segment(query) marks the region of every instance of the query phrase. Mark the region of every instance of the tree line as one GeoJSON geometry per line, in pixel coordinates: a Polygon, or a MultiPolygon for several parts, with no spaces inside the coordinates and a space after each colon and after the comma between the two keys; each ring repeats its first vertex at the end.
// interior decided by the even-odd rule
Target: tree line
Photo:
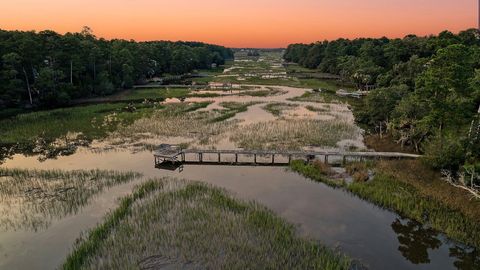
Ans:
{"type": "Polygon", "coordinates": [[[114,39],[110,40],[95,37],[90,28],[86,27],[79,33],[67,33],[62,35],[52,31],[30,32],[0,30],[0,108],[25,107],[52,107],[66,104],[72,99],[111,94],[119,90],[132,87],[134,83],[165,74],[181,74],[188,73],[196,69],[206,69],[211,67],[213,63],[219,65],[224,64],[225,60],[233,58],[233,51],[224,47],[196,42],[175,42],[163,41],[141,42],[114,39]]]}
{"type": "Polygon", "coordinates": [[[337,75],[345,82],[349,82],[361,88],[372,86],[377,89],[371,91],[355,114],[358,122],[381,134],[389,133],[399,144],[411,146],[417,151],[425,154],[425,159],[433,168],[455,170],[467,166],[473,166],[480,172],[480,35],[478,30],[470,29],[456,34],[446,31],[434,36],[421,37],[409,35],[401,39],[390,39],[386,38],[325,41],[311,44],[293,44],[288,47],[283,58],[287,61],[297,63],[302,66],[337,75]]]}

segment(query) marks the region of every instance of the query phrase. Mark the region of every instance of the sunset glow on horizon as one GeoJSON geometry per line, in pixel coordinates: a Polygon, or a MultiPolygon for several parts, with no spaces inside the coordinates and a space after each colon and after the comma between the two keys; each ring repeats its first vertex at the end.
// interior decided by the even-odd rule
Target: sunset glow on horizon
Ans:
{"type": "Polygon", "coordinates": [[[308,43],[326,39],[366,37],[402,37],[408,34],[426,35],[439,33],[444,30],[456,32],[477,26],[477,0],[319,0],[299,0],[295,1],[279,0],[244,0],[240,1],[212,0],[199,1],[195,0],[158,1],[150,0],[105,0],[101,1],[87,0],[25,0],[9,1],[5,0],[0,3],[0,29],[9,30],[53,30],[60,33],[81,31],[82,26],[87,25],[93,29],[95,35],[109,39],[115,38],[141,40],[181,40],[200,41],[233,47],[284,47],[291,43],[308,43]]]}

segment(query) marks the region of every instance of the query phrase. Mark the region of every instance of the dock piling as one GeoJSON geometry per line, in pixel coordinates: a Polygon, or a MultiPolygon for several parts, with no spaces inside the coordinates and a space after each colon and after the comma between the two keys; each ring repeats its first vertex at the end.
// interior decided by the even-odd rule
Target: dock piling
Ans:
{"type": "Polygon", "coordinates": [[[264,150],[219,150],[197,149],[182,149],[178,147],[167,145],[162,145],[154,154],[154,162],[156,167],[164,162],[181,163],[204,163],[203,154],[210,154],[217,155],[217,159],[209,162],[205,162],[205,164],[227,164],[222,159],[222,154],[235,155],[235,162],[230,162],[230,164],[243,165],[256,165],[275,166],[288,165],[275,157],[279,155],[288,158],[289,165],[296,157],[306,158],[306,161],[311,161],[317,159],[323,158],[325,163],[334,162],[341,162],[345,164],[350,160],[368,160],[372,159],[376,160],[385,159],[415,159],[421,157],[418,155],[401,153],[381,152],[354,152],[332,151],[314,151],[310,152],[304,151],[286,151],[264,150]],[[240,162],[239,157],[241,155],[253,156],[253,161],[240,162]],[[258,155],[272,158],[269,162],[260,162],[256,159],[258,155]],[[198,155],[198,159],[193,158],[192,162],[187,160],[186,154],[198,155]],[[333,156],[332,160],[329,160],[330,156],[333,156]]]}

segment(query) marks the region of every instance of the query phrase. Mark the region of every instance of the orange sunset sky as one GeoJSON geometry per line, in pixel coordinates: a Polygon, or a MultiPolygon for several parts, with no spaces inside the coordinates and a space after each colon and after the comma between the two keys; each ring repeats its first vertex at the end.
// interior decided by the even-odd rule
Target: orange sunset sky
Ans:
{"type": "Polygon", "coordinates": [[[283,47],[291,43],[303,42],[307,43],[325,39],[365,37],[401,37],[411,33],[419,35],[436,34],[445,29],[455,32],[476,26],[477,18],[477,0],[174,0],[170,1],[164,0],[0,0],[0,29],[11,30],[41,30],[50,29],[61,33],[80,31],[83,25],[89,25],[98,37],[143,40],[193,40],[219,44],[231,47],[283,47]]]}

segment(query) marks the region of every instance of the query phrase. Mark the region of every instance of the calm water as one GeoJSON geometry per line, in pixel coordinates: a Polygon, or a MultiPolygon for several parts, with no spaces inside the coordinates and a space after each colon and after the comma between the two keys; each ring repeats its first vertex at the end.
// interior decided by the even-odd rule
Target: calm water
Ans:
{"type": "MultiPolygon", "coordinates": [[[[239,198],[258,201],[292,223],[296,225],[300,234],[340,250],[355,258],[372,269],[475,269],[470,262],[476,256],[471,251],[446,239],[446,238],[411,221],[403,219],[391,212],[379,208],[340,190],[336,190],[319,183],[312,182],[281,167],[185,166],[182,172],[155,169],[151,152],[140,152],[133,154],[127,151],[92,153],[86,149],[72,155],[40,163],[36,158],[17,155],[2,166],[16,168],[61,169],[65,170],[98,168],[102,169],[129,170],[141,172],[147,177],[171,176],[207,182],[227,189],[239,198]]],[[[99,195],[78,213],[54,220],[49,227],[36,231],[18,229],[17,231],[0,231],[0,269],[53,269],[60,265],[80,233],[100,222],[105,214],[116,205],[117,198],[129,193],[134,185],[144,180],[137,181],[117,186],[99,195]]]]}
{"type": "MultiPolygon", "coordinates": [[[[372,269],[475,269],[471,262],[474,259],[479,260],[473,251],[449,241],[445,237],[414,222],[403,219],[391,212],[379,208],[340,190],[336,190],[319,183],[312,182],[280,167],[185,166],[181,172],[155,169],[152,153],[147,151],[132,153],[127,150],[95,153],[87,148],[80,148],[76,153],[41,162],[34,156],[15,155],[0,166],[14,168],[60,169],[64,170],[81,169],[97,169],[136,171],[144,174],[146,178],[116,186],[96,196],[78,212],[62,217],[54,217],[48,226],[36,230],[19,225],[12,229],[0,229],[0,269],[54,269],[62,263],[80,234],[99,223],[107,212],[116,207],[117,199],[131,192],[133,186],[151,177],[173,176],[181,178],[206,182],[225,188],[239,198],[256,201],[264,205],[295,225],[301,235],[342,251],[359,261],[364,265],[372,269]]],[[[299,105],[282,116],[283,118],[332,119],[354,124],[353,115],[345,104],[295,103],[289,99],[303,94],[307,90],[298,88],[273,86],[282,90],[284,94],[266,97],[234,96],[225,96],[214,98],[191,98],[187,100],[192,102],[210,100],[215,101],[205,109],[221,109],[220,102],[228,101],[245,102],[285,102],[299,105]],[[306,105],[329,109],[323,113],[313,113],[305,109],[306,105]]],[[[241,121],[240,126],[266,121],[272,121],[277,118],[263,109],[264,104],[250,106],[248,111],[237,114],[234,118],[241,121]]],[[[235,144],[229,141],[228,135],[214,146],[220,149],[231,149],[236,148],[235,144]]],[[[360,148],[364,147],[361,131],[357,139],[349,143],[360,148]]],[[[179,142],[179,138],[168,138],[161,143],[172,143],[179,142]]],[[[3,205],[0,199],[0,210],[9,206],[3,205]]],[[[176,98],[165,102],[179,102],[176,98]]],[[[258,88],[267,89],[263,85],[258,88]]]]}

